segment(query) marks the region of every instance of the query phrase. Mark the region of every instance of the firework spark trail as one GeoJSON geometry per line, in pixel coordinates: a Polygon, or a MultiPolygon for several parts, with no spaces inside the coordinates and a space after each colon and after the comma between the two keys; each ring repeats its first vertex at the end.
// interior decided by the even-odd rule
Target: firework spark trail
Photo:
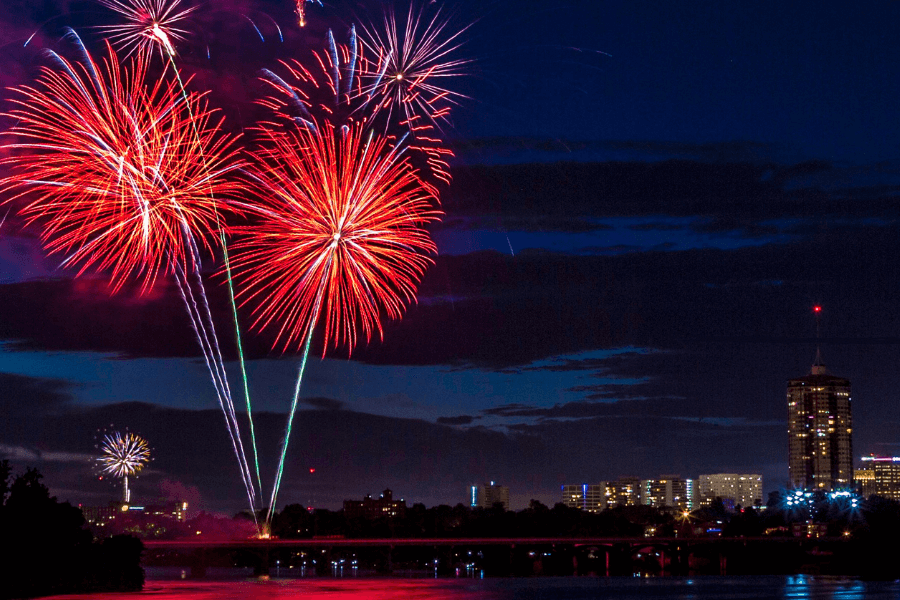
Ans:
{"type": "MultiPolygon", "coordinates": [[[[208,370],[221,408],[226,420],[226,425],[241,472],[242,479],[246,488],[252,513],[256,519],[255,494],[252,483],[252,478],[240,438],[240,433],[224,370],[216,361],[217,351],[212,344],[219,345],[215,337],[211,342],[209,333],[204,325],[204,319],[191,286],[190,279],[181,265],[175,264],[174,269],[176,283],[189,315],[208,370]]],[[[201,299],[208,315],[209,310],[198,267],[195,271],[201,299]]],[[[189,232],[185,230],[185,236],[189,237],[189,232]]],[[[194,245],[191,251],[196,252],[194,245]]]]}
{"type": "Polygon", "coordinates": [[[237,295],[242,304],[253,301],[254,328],[277,330],[274,345],[286,350],[299,340],[303,352],[267,517],[268,523],[278,494],[313,333],[320,320],[324,322],[323,358],[328,348],[343,345],[352,350],[362,335],[369,341],[375,333],[382,336],[381,317],[400,318],[407,304],[415,301],[415,289],[436,248],[424,226],[440,218],[435,199],[399,149],[371,132],[364,138],[361,124],[349,127],[346,134],[327,121],[314,128],[302,128],[289,132],[260,125],[263,149],[252,155],[256,160],[244,171],[257,202],[242,206],[260,222],[237,230],[247,235],[235,245],[234,264],[244,285],[237,295]]]}
{"type": "MultiPolygon", "coordinates": [[[[283,93],[287,94],[290,99],[288,103],[292,110],[289,112],[296,112],[301,115],[286,114],[290,119],[301,122],[305,126],[315,129],[315,124],[305,104],[298,95],[294,88],[269,69],[262,69],[260,72],[262,81],[267,81],[283,93]]],[[[278,109],[274,104],[270,107],[278,113],[278,109]]],[[[260,101],[260,103],[265,105],[265,101],[260,101]]]]}
{"type": "Polygon", "coordinates": [[[146,440],[134,434],[130,433],[123,437],[118,431],[114,433],[106,435],[101,445],[102,456],[97,459],[103,466],[103,471],[114,476],[119,477],[139,472],[149,459],[150,453],[146,440]]]}
{"type": "Polygon", "coordinates": [[[190,287],[190,282],[185,272],[179,265],[175,264],[173,268],[178,289],[187,309],[198,343],[201,347],[206,365],[210,375],[217,398],[225,416],[229,434],[232,438],[232,442],[235,446],[235,453],[238,453],[227,411],[224,396],[217,376],[217,372],[210,363],[210,352],[207,348],[208,342],[208,337],[202,327],[202,320],[199,315],[199,309],[190,287]]]}
{"type": "MultiPolygon", "coordinates": [[[[349,98],[353,91],[355,75],[359,58],[359,44],[355,26],[351,26],[350,32],[349,51],[350,54],[345,67],[347,73],[345,77],[347,84],[344,90],[344,94],[349,98]]],[[[334,45],[333,35],[330,35],[330,42],[334,45]]],[[[329,34],[332,32],[329,29],[329,34]]]]}
{"type": "Polygon", "coordinates": [[[260,500],[264,492],[261,480],[258,452],[251,406],[248,379],[242,347],[241,333],[236,302],[231,265],[223,233],[222,238],[225,272],[234,321],[238,353],[246,404],[252,446],[260,500]]]}
{"type": "Polygon", "coordinates": [[[321,0],[296,0],[295,13],[298,19],[298,23],[300,27],[305,27],[306,23],[307,23],[306,19],[305,4],[308,2],[315,2],[321,6],[322,6],[321,0]]]}
{"type": "MultiPolygon", "coordinates": [[[[304,345],[291,405],[282,445],[282,449],[276,471],[276,476],[271,495],[269,507],[266,517],[266,524],[271,522],[272,514],[280,487],[289,440],[293,429],[293,423],[299,400],[303,376],[307,362],[314,328],[310,326],[304,345]]],[[[313,323],[318,319],[322,298],[321,289],[316,301],[316,308],[313,318],[313,323]]]]}
{"type": "MultiPolygon", "coordinates": [[[[199,250],[193,237],[189,238],[196,265],[198,265],[194,272],[213,344],[215,363],[219,371],[228,403],[228,410],[235,433],[240,452],[240,459],[246,476],[251,498],[255,496],[253,489],[252,477],[248,464],[240,432],[239,424],[234,406],[221,351],[199,268],[200,261],[199,250]]],[[[232,305],[234,311],[239,355],[246,396],[247,410],[251,433],[257,477],[260,482],[259,492],[261,497],[262,490],[251,410],[249,393],[240,342],[240,333],[237,321],[236,305],[233,296],[233,292],[230,292],[232,305]]],[[[230,272],[230,265],[226,250],[225,256],[226,270],[230,272]]],[[[251,499],[251,509],[256,521],[256,512],[253,501],[251,499]]],[[[231,283],[229,279],[229,288],[231,291],[231,283]]]]}
{"type": "Polygon", "coordinates": [[[199,251],[193,238],[187,231],[190,243],[196,267],[193,271],[204,311],[203,315],[209,328],[209,336],[212,342],[210,348],[213,352],[215,362],[225,393],[225,397],[229,399],[228,406],[229,412],[235,431],[238,435],[237,439],[240,446],[240,452],[245,470],[247,466],[247,462],[239,432],[239,427],[229,385],[220,347],[214,325],[200,270],[200,260],[199,251]]]}
{"type": "MultiPolygon", "coordinates": [[[[110,45],[102,73],[73,31],[80,61],[71,63],[51,51],[57,69],[43,68],[37,86],[19,87],[14,109],[6,114],[18,122],[3,134],[17,138],[3,147],[14,152],[2,161],[11,171],[0,183],[1,189],[14,192],[7,201],[26,201],[21,211],[27,223],[43,223],[42,240],[50,252],[67,252],[66,265],[80,265],[78,275],[93,267],[110,271],[114,293],[130,278],[142,279],[142,292],[151,288],[159,275],[174,272],[206,359],[228,423],[237,424],[216,336],[206,331],[211,320],[205,293],[200,294],[204,312],[193,301],[188,269],[200,277],[198,237],[211,252],[217,235],[221,236],[220,208],[234,209],[215,200],[240,193],[241,185],[225,176],[242,166],[235,150],[228,149],[234,139],[221,135],[200,95],[188,95],[179,77],[177,86],[163,76],[150,86],[145,83],[149,52],[137,53],[131,69],[121,67],[110,45]]],[[[243,473],[247,465],[238,431],[235,451],[243,473]]],[[[255,496],[251,477],[244,477],[252,503],[255,496]]]]}
{"type": "Polygon", "coordinates": [[[361,93],[364,97],[364,107],[374,116],[386,110],[386,132],[394,125],[394,111],[401,115],[397,124],[407,129],[414,139],[408,147],[425,155],[427,168],[443,183],[450,184],[449,159],[453,154],[433,132],[441,130],[441,122],[449,122],[450,108],[466,96],[442,86],[437,80],[464,74],[464,67],[470,63],[470,59],[455,59],[451,56],[463,43],[458,39],[471,25],[445,35],[451,20],[441,18],[440,8],[426,25],[423,19],[424,8],[416,14],[411,3],[402,32],[393,11],[386,12],[383,31],[370,27],[363,27],[363,46],[378,58],[375,63],[361,70],[360,75],[365,81],[361,93]]]}
{"type": "Polygon", "coordinates": [[[258,28],[256,24],[250,17],[246,15],[242,15],[246,19],[248,20],[253,27],[258,35],[262,42],[265,43],[265,39],[259,28],[258,28]]]}
{"type": "Polygon", "coordinates": [[[275,20],[275,19],[268,14],[266,13],[262,13],[270,20],[277,30],[280,42],[284,42],[282,31],[279,25],[275,20]]]}
{"type": "MultiPolygon", "coordinates": [[[[225,417],[227,429],[236,455],[241,463],[238,445],[232,425],[227,405],[228,401],[218,376],[218,370],[214,368],[211,357],[212,352],[209,348],[208,336],[203,326],[202,317],[193,292],[190,287],[190,281],[186,273],[179,265],[174,265],[175,280],[181,296],[188,311],[198,342],[201,347],[206,365],[221,408],[225,417]]],[[[246,482],[246,476],[242,464],[240,463],[242,479],[246,482]]],[[[249,495],[251,506],[253,505],[253,495],[249,495]]]]}
{"type": "Polygon", "coordinates": [[[326,346],[344,344],[351,348],[357,343],[356,327],[360,327],[368,341],[376,331],[380,335],[379,309],[385,310],[390,318],[399,318],[406,303],[413,301],[417,282],[431,261],[426,255],[437,251],[423,225],[438,219],[441,213],[432,207],[435,200],[398,150],[370,132],[364,141],[361,127],[352,127],[346,137],[337,134],[334,126],[326,123],[315,130],[301,129],[290,133],[274,132],[267,138],[268,148],[254,155],[259,164],[244,172],[249,175],[248,190],[258,195],[261,205],[240,203],[241,207],[265,220],[254,228],[240,227],[236,230],[253,235],[234,246],[240,254],[234,257],[235,266],[255,272],[253,277],[244,276],[246,287],[237,294],[243,304],[262,295],[268,300],[254,308],[254,327],[264,329],[279,323],[275,346],[287,350],[296,340],[304,338],[314,310],[316,293],[322,280],[327,283],[323,309],[326,346]],[[268,160],[276,163],[272,167],[259,166],[268,160]],[[326,259],[332,252],[336,257],[330,264],[326,259]]]}
{"type": "Polygon", "coordinates": [[[326,52],[312,51],[313,65],[318,65],[321,75],[316,75],[298,60],[280,61],[281,65],[287,69],[291,83],[267,68],[260,70],[261,80],[273,89],[273,93],[257,102],[271,111],[274,116],[290,119],[306,127],[315,128],[317,121],[326,121],[336,126],[344,126],[356,121],[366,121],[366,117],[361,114],[361,105],[352,101],[361,96],[356,73],[360,58],[355,26],[351,26],[349,47],[337,44],[332,31],[328,30],[326,52]]]}

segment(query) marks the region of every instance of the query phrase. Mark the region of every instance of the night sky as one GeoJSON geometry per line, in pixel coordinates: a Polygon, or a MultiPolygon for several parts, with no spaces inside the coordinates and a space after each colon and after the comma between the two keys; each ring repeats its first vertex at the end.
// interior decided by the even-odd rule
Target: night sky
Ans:
{"type": "MultiPolygon", "coordinates": [[[[310,360],[279,502],[338,509],[341,501],[390,488],[409,503],[465,503],[467,485],[492,480],[509,486],[513,509],[524,508],[532,497],[552,505],[563,483],[593,483],[622,476],[747,472],[763,474],[765,492],[787,485],[786,380],[809,373],[817,345],[813,305],[821,305],[821,353],[830,371],[853,382],[854,455],[900,452],[898,274],[900,162],[900,4],[807,2],[491,1],[481,3],[433,0],[424,7],[450,17],[449,31],[470,25],[454,55],[472,62],[447,85],[465,95],[443,131],[455,153],[452,185],[443,193],[444,222],[431,228],[440,252],[402,321],[385,323],[384,341],[310,360]]],[[[230,515],[247,504],[221,414],[174,282],[162,281],[146,294],[129,287],[113,296],[104,275],[75,276],[41,251],[37,227],[25,228],[12,209],[0,231],[0,458],[41,469],[53,493],[72,502],[102,505],[120,493],[92,467],[97,429],[113,425],[147,437],[156,457],[134,486],[136,498],[186,498],[194,507],[230,515]]],[[[289,0],[208,0],[189,22],[178,60],[235,131],[251,127],[259,115],[257,71],[286,57],[307,60],[331,26],[340,40],[351,23],[380,23],[381,1],[308,4],[309,27],[298,29],[289,0]]],[[[49,48],[74,56],[62,28],[71,24],[98,51],[102,35],[91,26],[114,23],[117,16],[91,1],[13,0],[0,5],[0,83],[5,87],[31,83],[49,48]]],[[[248,334],[249,376],[265,470],[270,481],[298,362],[297,357],[270,351],[271,337],[248,334]]],[[[209,263],[211,303],[222,332],[231,332],[226,292],[209,263]]],[[[230,361],[233,388],[238,386],[237,362],[230,361]]]]}

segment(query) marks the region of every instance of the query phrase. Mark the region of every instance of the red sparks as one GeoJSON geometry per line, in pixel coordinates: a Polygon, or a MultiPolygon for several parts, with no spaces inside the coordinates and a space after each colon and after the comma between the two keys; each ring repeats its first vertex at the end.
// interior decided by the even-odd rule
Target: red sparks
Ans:
{"type": "Polygon", "coordinates": [[[813,311],[817,313],[821,312],[821,306],[817,306],[819,305],[815,306],[814,305],[813,311]]]}
{"type": "Polygon", "coordinates": [[[259,218],[256,225],[237,229],[247,235],[235,245],[234,263],[244,284],[240,295],[243,302],[256,301],[254,327],[278,327],[274,345],[286,350],[296,342],[301,342],[321,318],[324,323],[323,356],[328,346],[346,345],[349,352],[355,346],[360,330],[368,342],[376,331],[381,335],[380,316],[399,319],[407,304],[414,301],[417,285],[437,248],[424,226],[439,219],[440,212],[433,208],[435,200],[406,160],[380,137],[364,136],[360,126],[351,126],[344,134],[329,123],[288,133],[263,129],[265,147],[249,170],[249,189],[254,191],[260,204],[246,207],[259,218]]]}
{"type": "Polygon", "coordinates": [[[233,160],[237,151],[228,149],[232,140],[219,135],[219,123],[211,123],[211,113],[198,95],[183,96],[176,85],[162,77],[149,86],[145,84],[147,55],[138,55],[131,68],[120,66],[114,50],[108,45],[108,55],[99,66],[84,49],[82,62],[71,63],[55,54],[60,68],[44,67],[36,85],[19,87],[14,109],[6,115],[16,120],[16,125],[4,134],[15,139],[4,146],[15,153],[3,161],[12,173],[0,182],[0,189],[15,191],[11,199],[25,202],[20,212],[28,221],[43,224],[42,240],[49,252],[69,254],[63,264],[79,265],[79,275],[91,267],[109,271],[116,291],[131,277],[140,279],[146,292],[161,272],[166,273],[174,264],[191,265],[193,237],[209,248],[218,231],[220,199],[237,191],[239,184],[225,178],[229,172],[241,166],[233,160]]]}
{"type": "Polygon", "coordinates": [[[366,69],[381,68],[364,58],[364,46],[358,42],[354,28],[350,29],[348,44],[337,44],[330,32],[325,50],[313,50],[308,66],[295,59],[280,62],[283,69],[278,73],[265,69],[260,79],[269,90],[269,94],[257,102],[272,112],[273,123],[282,126],[287,122],[301,126],[311,126],[315,122],[326,121],[337,128],[360,123],[382,130],[392,143],[403,143],[411,151],[410,158],[421,171],[446,184],[450,183],[449,159],[454,154],[437,135],[437,128],[432,119],[449,117],[449,106],[435,110],[430,120],[414,115],[392,123],[390,111],[380,112],[381,100],[373,101],[369,94],[363,91],[363,81],[378,76],[366,69]]]}

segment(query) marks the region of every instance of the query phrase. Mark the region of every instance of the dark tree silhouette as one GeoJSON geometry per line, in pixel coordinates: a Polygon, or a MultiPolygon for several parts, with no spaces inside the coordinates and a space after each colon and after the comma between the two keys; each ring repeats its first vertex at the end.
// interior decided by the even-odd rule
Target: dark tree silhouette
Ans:
{"type": "Polygon", "coordinates": [[[5,558],[0,564],[0,598],[22,598],[56,594],[99,591],[139,591],[143,585],[143,573],[139,562],[144,545],[138,540],[124,535],[96,544],[86,526],[81,510],[50,496],[48,488],[41,483],[42,475],[35,469],[28,469],[9,484],[10,470],[8,462],[0,462],[0,490],[4,502],[0,506],[0,527],[5,558]]]}

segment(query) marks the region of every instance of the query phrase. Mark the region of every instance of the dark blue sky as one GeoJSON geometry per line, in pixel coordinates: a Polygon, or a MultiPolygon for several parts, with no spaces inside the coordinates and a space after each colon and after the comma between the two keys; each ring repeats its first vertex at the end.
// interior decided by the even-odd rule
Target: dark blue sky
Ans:
{"type": "MultiPolygon", "coordinates": [[[[899,184],[897,3],[880,2],[850,7],[838,3],[494,2],[474,8],[471,3],[438,2],[458,27],[473,21],[458,56],[474,59],[466,74],[448,83],[466,95],[446,131],[456,153],[453,183],[443,196],[444,222],[432,229],[441,252],[402,322],[387,324],[384,342],[310,363],[281,501],[329,506],[389,487],[408,501],[429,504],[464,502],[465,485],[492,479],[510,485],[514,509],[534,498],[553,504],[559,485],[615,478],[736,471],[763,473],[767,492],[787,483],[785,381],[808,372],[816,350],[811,305],[823,305],[823,353],[831,370],[853,380],[854,453],[894,453],[900,441],[900,405],[894,395],[900,326],[896,318],[899,184]]],[[[73,278],[41,253],[35,230],[21,228],[13,213],[0,234],[0,454],[43,469],[55,493],[73,501],[102,503],[115,492],[90,474],[95,429],[113,423],[145,434],[157,458],[135,487],[137,495],[186,495],[206,509],[231,512],[242,508],[240,481],[218,408],[174,287],[165,281],[145,297],[130,289],[112,297],[102,277],[73,278]]],[[[207,85],[233,128],[253,125],[257,69],[321,46],[325,29],[373,19],[381,3],[350,2],[310,7],[310,26],[301,32],[292,22],[288,0],[208,1],[179,52],[197,90],[207,85]],[[266,14],[283,26],[283,44],[266,14]],[[259,23],[263,43],[243,15],[259,23]]],[[[60,27],[74,24],[96,49],[99,33],[87,27],[116,19],[93,2],[6,2],[0,9],[3,85],[23,85],[45,61],[41,47],[67,51],[60,27]],[[21,46],[41,22],[55,15],[27,47],[21,46]]],[[[270,354],[265,336],[248,338],[251,385],[271,466],[297,360],[270,354]]],[[[228,326],[224,291],[215,283],[210,290],[217,321],[228,326]]]]}
{"type": "Polygon", "coordinates": [[[739,141],[775,146],[761,157],[792,161],[814,158],[862,163],[894,159],[899,154],[894,119],[899,87],[897,31],[891,26],[900,15],[900,6],[880,1],[861,8],[826,2],[638,2],[531,2],[499,3],[478,25],[472,47],[483,57],[483,79],[497,84],[496,95],[484,90],[476,100],[479,115],[460,126],[466,135],[535,136],[587,141],[604,140],[703,143],[739,141]]]}

